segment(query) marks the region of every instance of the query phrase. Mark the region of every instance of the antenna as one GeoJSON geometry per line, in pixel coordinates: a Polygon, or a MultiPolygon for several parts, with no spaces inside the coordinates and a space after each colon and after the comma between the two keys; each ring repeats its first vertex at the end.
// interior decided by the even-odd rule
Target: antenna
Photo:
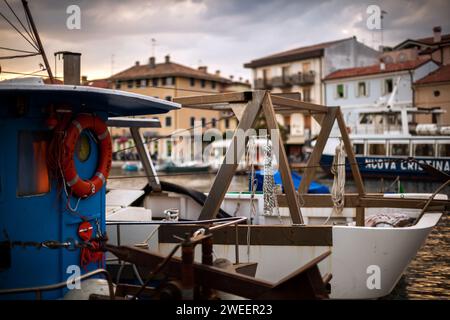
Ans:
{"type": "Polygon", "coordinates": [[[151,40],[151,49],[152,57],[155,57],[156,45],[156,40],[157,39],[153,38],[151,40]]]}
{"type": "Polygon", "coordinates": [[[384,48],[384,25],[383,23],[384,15],[388,14],[387,13],[387,11],[383,10],[381,10],[381,39],[380,38],[381,43],[381,47],[384,48]]]}
{"type": "Polygon", "coordinates": [[[113,76],[114,72],[114,64],[115,54],[111,54],[111,76],[113,76]]]}

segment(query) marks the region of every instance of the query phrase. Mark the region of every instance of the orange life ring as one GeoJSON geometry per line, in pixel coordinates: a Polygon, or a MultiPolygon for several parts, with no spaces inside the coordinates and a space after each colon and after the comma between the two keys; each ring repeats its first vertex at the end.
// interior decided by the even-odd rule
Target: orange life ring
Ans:
{"type": "Polygon", "coordinates": [[[64,140],[64,150],[62,162],[62,169],[64,178],[67,184],[76,196],[83,198],[90,196],[101,190],[107,179],[110,172],[112,159],[112,145],[109,132],[105,123],[99,117],[88,114],[81,114],[71,122],[67,130],[64,140]],[[92,131],[97,137],[99,144],[99,160],[96,172],[92,178],[87,180],[81,179],[77,173],[74,160],[74,154],[78,138],[84,129],[92,131]]]}

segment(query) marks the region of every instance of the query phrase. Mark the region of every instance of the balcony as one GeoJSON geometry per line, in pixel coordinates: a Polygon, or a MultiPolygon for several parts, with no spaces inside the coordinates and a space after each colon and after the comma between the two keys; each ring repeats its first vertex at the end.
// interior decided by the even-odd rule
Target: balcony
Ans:
{"type": "Polygon", "coordinates": [[[267,79],[266,79],[259,78],[254,81],[254,88],[257,90],[267,89],[271,89],[272,87],[271,82],[267,81],[267,79]]]}
{"type": "Polygon", "coordinates": [[[271,83],[273,87],[288,87],[292,86],[291,80],[289,76],[280,76],[278,77],[274,77],[271,79],[271,83]]]}
{"type": "Polygon", "coordinates": [[[315,80],[315,72],[311,71],[310,72],[304,73],[298,72],[300,73],[295,74],[290,77],[290,80],[293,85],[299,85],[301,86],[306,85],[310,85],[314,84],[315,80]]]}

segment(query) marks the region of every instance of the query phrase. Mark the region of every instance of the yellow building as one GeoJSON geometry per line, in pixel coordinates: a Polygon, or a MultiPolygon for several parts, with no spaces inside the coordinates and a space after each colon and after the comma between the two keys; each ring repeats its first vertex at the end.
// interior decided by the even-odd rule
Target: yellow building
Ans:
{"type": "Polygon", "coordinates": [[[439,119],[427,119],[423,116],[415,120],[419,123],[436,123],[442,126],[450,126],[450,65],[445,65],[436,70],[425,77],[415,82],[414,86],[415,102],[415,106],[421,108],[431,108],[440,109],[444,112],[439,119]]]}
{"type": "MultiPolygon", "coordinates": [[[[175,97],[201,95],[232,91],[241,91],[250,89],[249,83],[238,82],[222,77],[219,70],[213,74],[209,73],[206,66],[195,69],[171,61],[170,56],[166,56],[164,62],[156,63],[155,58],[151,56],[147,64],[141,64],[137,62],[131,67],[110,77],[113,88],[126,91],[151,96],[161,99],[171,100],[175,97]]],[[[165,159],[171,155],[172,147],[170,139],[156,139],[158,137],[168,136],[177,130],[188,129],[194,127],[212,128],[216,128],[223,133],[227,130],[233,130],[237,125],[236,119],[223,119],[227,116],[217,111],[210,111],[191,109],[183,109],[156,116],[161,122],[161,129],[143,130],[146,137],[156,137],[155,141],[150,144],[150,151],[158,154],[159,158],[165,159]]],[[[125,142],[128,133],[126,129],[112,129],[112,137],[125,142]]]]}

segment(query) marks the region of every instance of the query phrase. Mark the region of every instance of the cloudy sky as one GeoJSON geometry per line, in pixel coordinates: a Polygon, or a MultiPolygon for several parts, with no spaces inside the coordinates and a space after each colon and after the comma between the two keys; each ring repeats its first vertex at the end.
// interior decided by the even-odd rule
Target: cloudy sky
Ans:
{"type": "MultiPolygon", "coordinates": [[[[366,12],[369,5],[378,5],[386,12],[383,35],[384,45],[393,45],[405,39],[431,36],[433,26],[441,25],[444,33],[450,33],[450,0],[353,1],[343,0],[308,1],[304,0],[92,0],[28,0],[30,7],[52,67],[55,68],[54,51],[68,50],[82,53],[82,73],[91,79],[105,77],[130,67],[136,61],[146,62],[152,52],[152,39],[156,39],[155,50],[157,61],[162,61],[166,54],[170,54],[172,60],[195,68],[206,64],[211,72],[219,68],[223,75],[250,78],[250,71],[243,68],[243,63],[276,52],[301,46],[353,36],[367,45],[377,48],[381,43],[381,32],[368,30],[366,23],[368,16],[366,12]],[[81,30],[70,30],[65,26],[69,16],[66,11],[69,5],[78,5],[81,10],[81,30]]],[[[31,51],[31,46],[0,16],[0,46],[31,51]]],[[[39,70],[40,57],[9,60],[0,60],[2,71],[31,72],[39,70]]],[[[19,27],[18,23],[3,0],[0,4],[0,12],[19,27]]],[[[12,8],[16,10],[20,18],[25,19],[20,0],[7,0],[12,8]]],[[[14,54],[0,49],[0,57],[14,54]]],[[[57,61],[57,75],[61,75],[61,61],[57,61]]],[[[0,78],[12,77],[0,73],[0,78]]]]}

